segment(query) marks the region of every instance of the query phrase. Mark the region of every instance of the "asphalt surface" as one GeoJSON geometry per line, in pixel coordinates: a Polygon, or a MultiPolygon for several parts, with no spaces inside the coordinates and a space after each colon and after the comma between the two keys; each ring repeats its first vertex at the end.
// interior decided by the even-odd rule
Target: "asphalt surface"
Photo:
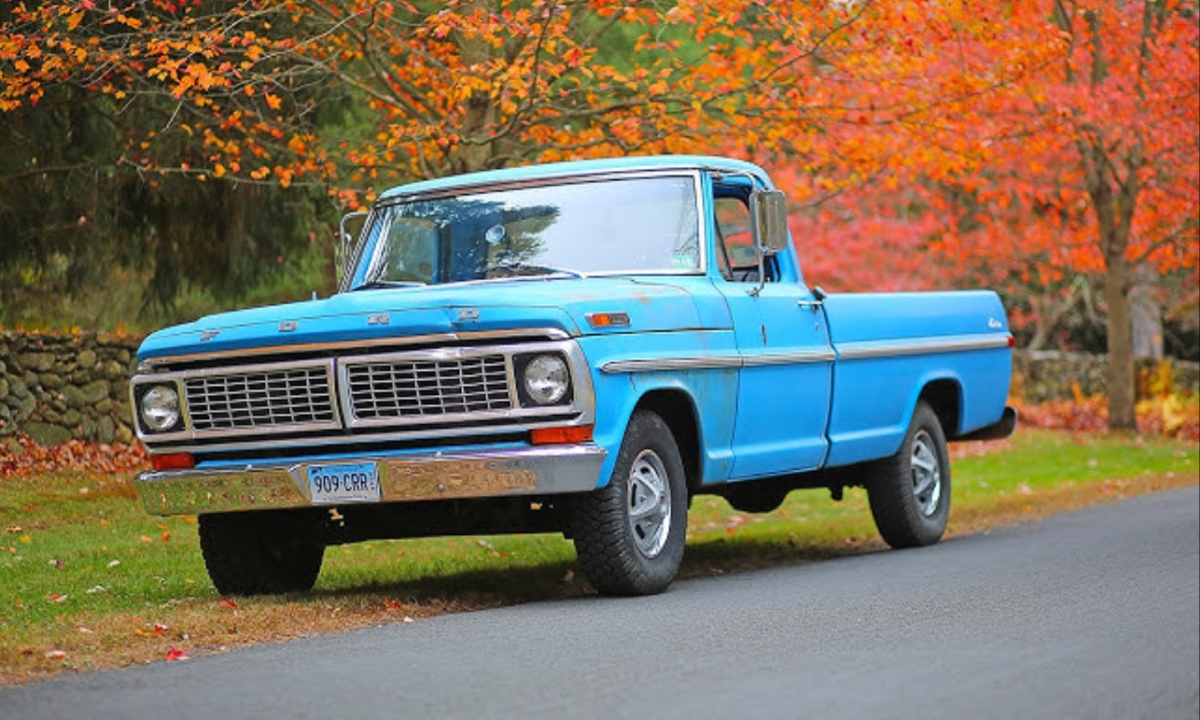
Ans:
{"type": "Polygon", "coordinates": [[[0,718],[523,718],[871,718],[1198,718],[1200,706],[1200,494],[1195,488],[1147,496],[917,550],[882,552],[807,565],[680,582],[662,596],[630,599],[583,598],[429,619],[118,671],[82,674],[0,691],[0,718]]]}

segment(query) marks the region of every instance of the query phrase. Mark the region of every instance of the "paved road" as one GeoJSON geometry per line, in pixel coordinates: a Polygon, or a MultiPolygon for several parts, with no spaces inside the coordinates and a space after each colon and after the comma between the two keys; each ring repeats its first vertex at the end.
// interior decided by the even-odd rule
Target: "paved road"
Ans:
{"type": "Polygon", "coordinates": [[[681,582],[659,597],[632,599],[583,598],[431,619],[120,671],[72,676],[0,692],[0,718],[485,718],[1122,718],[1198,718],[1200,711],[1200,496],[1195,488],[1144,497],[920,550],[877,553],[808,565],[681,582]]]}

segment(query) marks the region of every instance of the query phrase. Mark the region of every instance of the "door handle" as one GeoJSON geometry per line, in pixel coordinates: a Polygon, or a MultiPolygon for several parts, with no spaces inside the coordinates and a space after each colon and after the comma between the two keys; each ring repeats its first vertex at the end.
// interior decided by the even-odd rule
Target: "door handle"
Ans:
{"type": "Polygon", "coordinates": [[[823,301],[819,300],[801,300],[797,301],[797,307],[810,309],[814,312],[816,312],[823,306],[823,301]]]}

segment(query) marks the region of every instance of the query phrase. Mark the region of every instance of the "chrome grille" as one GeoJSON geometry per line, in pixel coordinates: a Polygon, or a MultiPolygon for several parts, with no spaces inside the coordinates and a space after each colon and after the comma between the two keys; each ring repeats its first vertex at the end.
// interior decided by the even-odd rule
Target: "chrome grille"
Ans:
{"type": "Polygon", "coordinates": [[[511,409],[513,405],[508,383],[505,356],[500,354],[442,360],[389,360],[357,364],[347,367],[348,393],[353,417],[362,420],[398,418],[434,418],[441,416],[511,409]]]}
{"type": "Polygon", "coordinates": [[[200,431],[334,423],[336,418],[330,387],[330,372],[326,366],[317,366],[192,377],[185,380],[187,404],[193,429],[200,431]]]}

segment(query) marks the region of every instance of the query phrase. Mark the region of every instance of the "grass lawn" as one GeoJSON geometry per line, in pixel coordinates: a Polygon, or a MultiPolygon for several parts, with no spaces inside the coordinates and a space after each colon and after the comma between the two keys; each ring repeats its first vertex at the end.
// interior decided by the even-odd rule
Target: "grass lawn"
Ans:
{"type": "MultiPolygon", "coordinates": [[[[193,656],[245,645],[381,623],[416,620],[435,615],[592,592],[575,568],[572,544],[556,535],[445,538],[372,542],[329,548],[315,590],[310,594],[223,600],[210,585],[199,550],[195,517],[157,518],[145,514],[134,495],[129,476],[64,473],[0,479],[0,685],[31,680],[67,670],[84,670],[193,656]]],[[[953,504],[949,535],[965,535],[1122,497],[1200,483],[1200,451],[1195,444],[1151,437],[1024,430],[1006,442],[954,445],[953,504]]],[[[822,491],[795,491],[775,513],[757,515],[735,512],[720,498],[697,496],[690,512],[688,549],[681,577],[686,578],[780,564],[793,564],[885,549],[872,524],[864,491],[852,489],[836,504],[822,491]]]]}

